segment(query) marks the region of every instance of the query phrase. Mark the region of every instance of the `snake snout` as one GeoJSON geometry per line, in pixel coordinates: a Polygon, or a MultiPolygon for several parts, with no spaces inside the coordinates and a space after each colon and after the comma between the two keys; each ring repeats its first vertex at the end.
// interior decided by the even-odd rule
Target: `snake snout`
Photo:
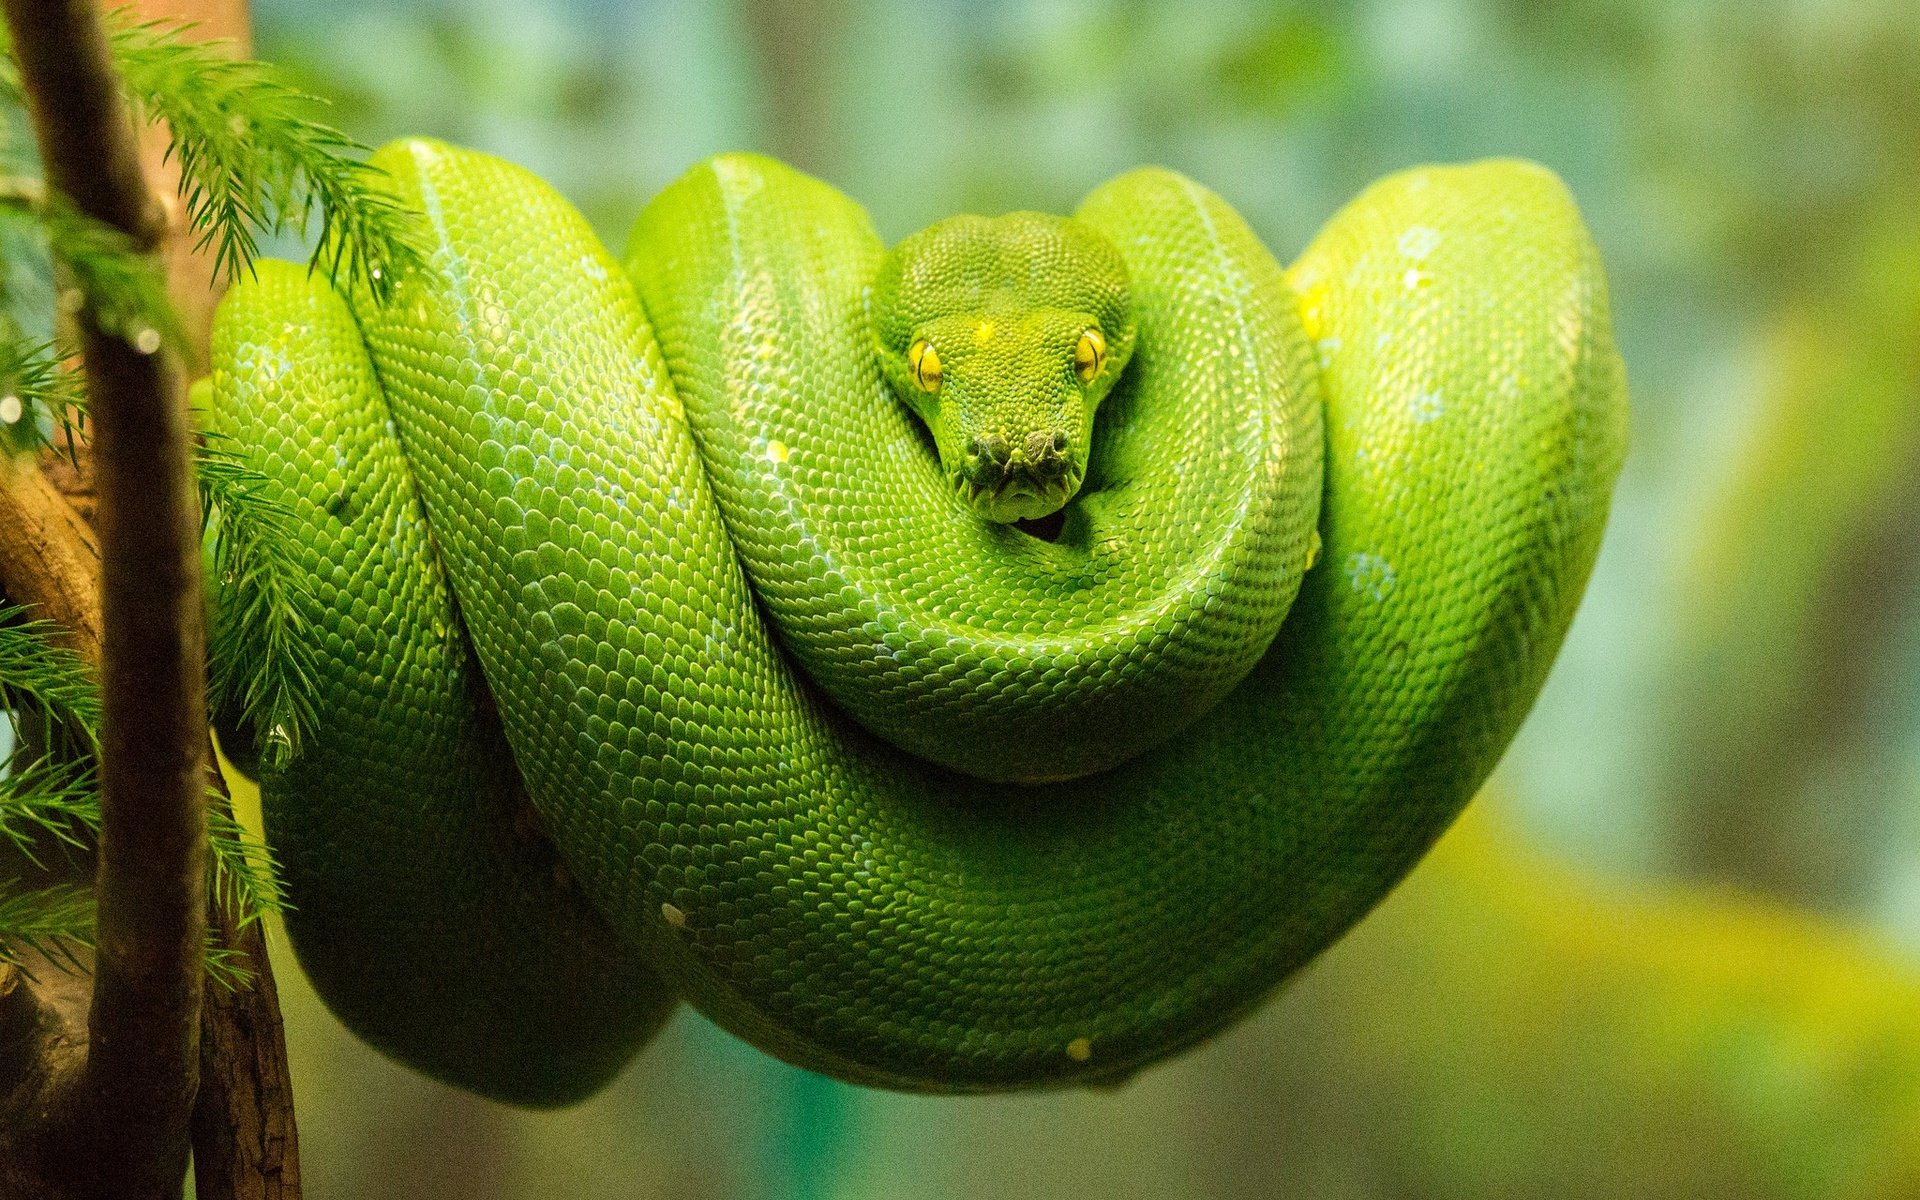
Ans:
{"type": "Polygon", "coordinates": [[[968,439],[962,473],[968,481],[981,488],[996,488],[1005,483],[1024,480],[1041,485],[1053,484],[1069,474],[1071,465],[1067,456],[1068,436],[1061,431],[1033,431],[1015,443],[995,433],[968,439]]]}
{"type": "Polygon", "coordinates": [[[983,468],[990,477],[995,477],[1004,470],[1010,459],[1010,447],[1005,439],[997,435],[970,438],[966,450],[969,468],[983,468]]]}
{"type": "Polygon", "coordinates": [[[1047,479],[1056,478],[1066,473],[1068,465],[1065,453],[1068,443],[1068,438],[1064,431],[1034,431],[1026,438],[1024,460],[1030,471],[1040,478],[1047,479]]]}
{"type": "Polygon", "coordinates": [[[999,434],[977,435],[966,440],[964,458],[953,480],[963,499],[990,520],[1004,521],[1043,516],[1058,510],[1074,493],[1080,480],[1067,451],[1071,442],[1064,431],[1048,430],[1029,431],[1012,439],[999,434]]]}

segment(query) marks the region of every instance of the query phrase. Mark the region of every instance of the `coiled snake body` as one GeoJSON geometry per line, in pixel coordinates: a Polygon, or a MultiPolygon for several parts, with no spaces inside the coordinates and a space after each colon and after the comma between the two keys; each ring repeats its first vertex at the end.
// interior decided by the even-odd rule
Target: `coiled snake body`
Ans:
{"type": "Polygon", "coordinates": [[[560,1104],[592,1092],[654,1031],[675,996],[788,1061],[859,1082],[920,1090],[975,1091],[1115,1079],[1218,1030],[1351,925],[1417,860],[1490,770],[1537,693],[1591,567],[1624,444],[1625,393],[1597,257],[1565,190],[1545,170],[1512,161],[1410,171],[1376,183],[1283,272],[1225,202],[1178,174],[1138,170],[1095,190],[1072,222],[1030,216],[943,224],[886,254],[859,207],[825,185],[753,155],[703,162],[648,206],[621,268],[568,205],[528,173],[478,153],[415,139],[376,156],[432,233],[431,267],[379,305],[280,263],[232,289],[215,324],[211,415],[297,517],[323,719],[294,759],[262,778],[270,837],[285,866],[296,950],[336,1014],[385,1051],[446,1080],[521,1104],[560,1104]]]}

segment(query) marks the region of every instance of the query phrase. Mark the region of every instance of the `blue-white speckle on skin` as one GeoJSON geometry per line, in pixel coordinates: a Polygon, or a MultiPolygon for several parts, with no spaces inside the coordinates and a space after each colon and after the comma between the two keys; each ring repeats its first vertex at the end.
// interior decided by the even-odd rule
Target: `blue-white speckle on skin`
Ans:
{"type": "Polygon", "coordinates": [[[1430,390],[1423,390],[1416,393],[1409,402],[1409,410],[1413,419],[1416,424],[1426,424],[1440,417],[1444,411],[1442,400],[1438,392],[1430,390]]]}
{"type": "Polygon", "coordinates": [[[1397,581],[1396,571],[1383,557],[1367,552],[1356,552],[1350,556],[1346,565],[1346,570],[1352,590],[1365,595],[1375,601],[1383,601],[1393,590],[1397,581]]]}
{"type": "Polygon", "coordinates": [[[1441,239],[1439,233],[1430,227],[1422,225],[1414,225],[1405,230],[1397,241],[1397,248],[1403,256],[1418,261],[1426,259],[1438,245],[1441,239]]]}

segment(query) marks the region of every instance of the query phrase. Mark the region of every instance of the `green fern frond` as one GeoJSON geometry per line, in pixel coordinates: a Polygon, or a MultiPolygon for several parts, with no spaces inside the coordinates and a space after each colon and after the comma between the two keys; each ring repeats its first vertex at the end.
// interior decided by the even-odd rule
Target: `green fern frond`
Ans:
{"type": "MultiPolygon", "coordinates": [[[[61,739],[33,756],[19,750],[0,767],[0,848],[8,847],[37,866],[50,845],[85,850],[97,842],[100,816],[94,768],[99,750],[100,701],[96,685],[80,657],[51,643],[52,624],[25,619],[18,607],[0,607],[0,711],[34,716],[36,726],[61,739]]],[[[243,925],[287,906],[277,880],[277,866],[270,853],[231,816],[208,805],[209,895],[243,925]]],[[[65,944],[86,945],[91,935],[90,918],[82,928],[59,892],[41,888],[0,899],[0,960],[7,961],[7,942],[50,952],[65,944]]],[[[222,965],[210,959],[208,969],[217,975],[222,965]]]]}
{"type": "Polygon", "coordinates": [[[44,441],[42,417],[50,430],[55,424],[64,429],[70,456],[84,433],[84,399],[75,373],[60,366],[64,355],[53,341],[18,336],[6,315],[0,312],[0,428],[16,450],[37,449],[44,441]]]}
{"type": "Polygon", "coordinates": [[[214,899],[243,927],[269,912],[284,912],[289,908],[277,878],[278,865],[265,845],[256,839],[231,814],[209,807],[210,850],[212,860],[210,882],[214,899]]]}
{"type": "Polygon", "coordinates": [[[32,889],[23,889],[17,880],[0,881],[0,961],[24,969],[22,950],[33,950],[62,970],[77,971],[83,969],[77,952],[91,948],[95,929],[95,903],[92,894],[85,888],[67,883],[32,889]]]}
{"type": "Polygon", "coordinates": [[[30,761],[17,752],[4,763],[5,775],[0,777],[0,838],[35,867],[45,867],[42,855],[49,843],[83,851],[90,846],[100,821],[96,785],[90,767],[58,764],[44,760],[30,761]]]}
{"type": "Polygon", "coordinates": [[[266,480],[219,436],[209,434],[201,449],[196,469],[213,541],[213,576],[217,591],[209,640],[210,700],[215,713],[236,713],[258,733],[260,765],[281,770],[298,754],[304,737],[317,723],[318,670],[305,613],[305,577],[297,568],[292,513],[265,493],[266,480]]]}
{"type": "Polygon", "coordinates": [[[100,703],[97,686],[82,658],[52,641],[59,628],[50,622],[30,619],[24,607],[0,605],[0,708],[19,713],[31,713],[41,718],[48,730],[62,735],[64,744],[48,748],[61,752],[58,757],[90,759],[97,756],[100,703]]]}
{"type": "Polygon", "coordinates": [[[256,974],[253,969],[240,965],[240,960],[245,957],[242,951],[217,944],[212,939],[211,931],[205,948],[204,961],[208,979],[222,990],[229,993],[238,991],[251,984],[256,974]]]}
{"type": "Polygon", "coordinates": [[[115,60],[129,91],[148,116],[165,120],[173,135],[170,151],[181,167],[182,192],[192,224],[201,231],[200,246],[213,246],[217,268],[230,278],[251,267],[257,232],[306,231],[317,215],[319,227],[313,262],[344,288],[363,287],[384,300],[396,279],[424,262],[419,219],[382,189],[383,174],[357,157],[366,148],[308,115],[326,103],[289,85],[267,63],[226,57],[217,46],[181,40],[191,26],[160,22],[131,23],[123,11],[114,15],[115,60]]]}
{"type": "MultiPolygon", "coordinates": [[[[0,961],[26,970],[21,951],[32,950],[63,971],[78,973],[86,970],[78,952],[92,948],[96,927],[96,903],[91,891],[79,885],[61,884],[22,891],[16,880],[0,882],[0,961]]],[[[243,952],[216,943],[210,930],[204,948],[204,968],[210,981],[229,992],[251,983],[256,973],[242,964],[243,952]]]]}
{"type": "MultiPolygon", "coordinates": [[[[0,777],[0,836],[32,864],[45,865],[41,856],[50,841],[81,851],[97,838],[100,814],[92,774],[63,773],[39,763],[0,777]]],[[[277,865],[268,850],[232,816],[209,806],[209,894],[242,928],[270,912],[284,912],[289,907],[277,879],[277,865]]],[[[85,888],[44,888],[21,892],[0,884],[0,962],[13,962],[8,944],[28,946],[59,962],[61,948],[91,945],[93,907],[85,888]]],[[[249,973],[227,965],[225,950],[209,944],[207,970],[223,985],[244,981],[249,973]]]]}
{"type": "Polygon", "coordinates": [[[139,251],[125,234],[78,212],[63,198],[51,193],[38,197],[16,189],[0,192],[0,218],[43,237],[54,260],[69,272],[73,286],[61,294],[62,305],[84,302],[101,329],[128,340],[144,353],[156,353],[163,344],[181,348],[185,343],[183,330],[168,298],[159,264],[139,251]]]}

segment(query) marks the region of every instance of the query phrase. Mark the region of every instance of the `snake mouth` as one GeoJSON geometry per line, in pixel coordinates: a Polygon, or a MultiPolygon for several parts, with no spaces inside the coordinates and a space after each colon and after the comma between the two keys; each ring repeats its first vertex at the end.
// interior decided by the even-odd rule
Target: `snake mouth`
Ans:
{"type": "Polygon", "coordinates": [[[1064,507],[1077,491],[1082,476],[1078,471],[1040,478],[1028,472],[1014,470],[991,482],[978,482],[961,473],[951,476],[956,495],[974,512],[985,519],[1002,524],[1047,517],[1064,507]]]}
{"type": "Polygon", "coordinates": [[[999,523],[1044,518],[1060,510],[1076,493],[1085,471],[1068,453],[1069,439],[1065,431],[1032,431],[1017,445],[996,434],[970,438],[963,458],[948,475],[960,499],[982,518],[999,523]]]}

